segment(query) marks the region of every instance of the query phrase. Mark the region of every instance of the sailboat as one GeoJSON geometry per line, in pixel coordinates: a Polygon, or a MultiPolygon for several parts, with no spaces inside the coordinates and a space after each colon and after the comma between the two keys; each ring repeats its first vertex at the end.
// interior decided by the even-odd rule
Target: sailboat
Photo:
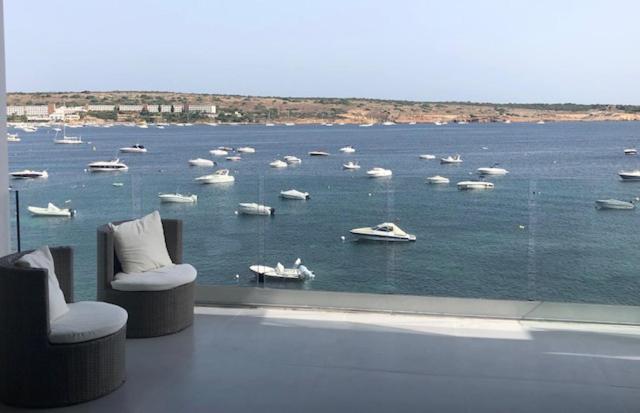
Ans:
{"type": "MultiPolygon", "coordinates": [[[[63,134],[62,138],[54,138],[54,143],[57,144],[82,144],[83,142],[81,138],[82,137],[68,136],[66,134],[66,125],[67,124],[63,125],[63,134]]],[[[57,137],[57,132],[56,135],[57,137]]]]}

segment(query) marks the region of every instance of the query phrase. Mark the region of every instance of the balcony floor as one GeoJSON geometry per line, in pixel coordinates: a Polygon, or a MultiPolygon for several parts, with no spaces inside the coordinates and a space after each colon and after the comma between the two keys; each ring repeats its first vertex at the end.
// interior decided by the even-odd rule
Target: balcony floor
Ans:
{"type": "MultiPolygon", "coordinates": [[[[198,308],[194,326],[178,334],[154,339],[129,340],[127,344],[127,382],[115,392],[99,400],[54,411],[83,412],[314,412],[356,411],[377,412],[556,412],[636,412],[640,410],[640,328],[629,326],[400,315],[275,309],[198,308]]],[[[2,412],[15,410],[1,405],[2,412]]]]}

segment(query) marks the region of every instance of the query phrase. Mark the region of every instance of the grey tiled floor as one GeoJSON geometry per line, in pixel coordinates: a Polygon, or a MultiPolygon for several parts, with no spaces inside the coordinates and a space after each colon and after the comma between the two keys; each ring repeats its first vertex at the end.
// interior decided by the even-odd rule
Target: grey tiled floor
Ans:
{"type": "MultiPolygon", "coordinates": [[[[424,412],[640,412],[640,328],[635,327],[460,318],[266,309],[229,309],[201,308],[193,327],[178,334],[155,339],[129,340],[127,344],[127,382],[117,391],[99,400],[55,411],[86,412],[424,412]]],[[[14,410],[0,405],[6,411],[14,410]]]]}

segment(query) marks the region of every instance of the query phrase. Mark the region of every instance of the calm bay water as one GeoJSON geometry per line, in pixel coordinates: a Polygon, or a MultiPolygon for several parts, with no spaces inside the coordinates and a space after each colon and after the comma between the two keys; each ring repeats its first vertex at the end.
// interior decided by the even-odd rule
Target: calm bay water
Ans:
{"type": "Polygon", "coordinates": [[[73,146],[52,144],[53,132],[45,127],[32,134],[19,132],[23,142],[9,145],[10,169],[46,169],[51,176],[47,180],[11,183],[20,190],[22,242],[25,250],[45,243],[73,245],[76,249],[76,295],[81,298],[95,298],[95,228],[106,222],[137,217],[157,209],[163,216],[184,219],[185,260],[198,268],[200,284],[256,285],[247,266],[259,263],[274,266],[279,261],[289,265],[299,256],[317,275],[315,280],[302,283],[267,282],[267,287],[341,291],[628,304],[640,305],[639,211],[596,211],[593,200],[604,198],[630,199],[640,195],[640,183],[620,182],[616,171],[640,167],[640,157],[622,155],[622,148],[640,144],[640,123],[593,123],[450,125],[440,127],[429,125],[358,128],[354,126],[306,126],[284,127],[245,126],[140,128],[123,127],[67,129],[67,135],[80,135],[92,144],[73,146]],[[233,186],[199,185],[192,180],[212,169],[188,167],[188,158],[209,157],[208,150],[221,146],[254,146],[258,153],[242,155],[242,162],[217,161],[237,178],[233,186]],[[414,243],[390,243],[354,242],[347,232],[352,228],[377,224],[392,220],[419,239],[414,243]],[[149,148],[149,154],[120,154],[130,169],[125,173],[95,174],[84,172],[87,162],[118,157],[117,148],[140,142],[149,148]],[[497,163],[511,172],[507,176],[489,178],[496,188],[489,191],[458,191],[454,183],[475,176],[476,168],[497,163]],[[79,213],[72,219],[33,218],[26,212],[26,205],[46,206],[48,201],[62,207],[67,200],[79,213]],[[235,215],[238,202],[260,202],[277,208],[275,217],[248,217],[235,215]],[[198,194],[197,205],[159,204],[157,193],[175,191],[198,194]],[[417,159],[422,152],[443,156],[460,153],[465,161],[459,166],[417,159]],[[279,170],[269,168],[268,163],[287,154],[303,158],[302,165],[279,170]],[[311,193],[309,201],[281,200],[278,191],[293,188],[311,193]],[[375,166],[393,169],[392,179],[367,179],[364,171],[375,166]],[[449,186],[426,186],[425,177],[438,174],[451,178],[449,186]],[[359,160],[362,170],[348,173],[340,167],[348,160],[359,160]],[[326,158],[308,158],[309,150],[325,150],[333,154],[326,158]],[[358,153],[342,155],[337,149],[351,143],[358,153]],[[113,187],[112,182],[124,182],[124,187],[113,187]]]}

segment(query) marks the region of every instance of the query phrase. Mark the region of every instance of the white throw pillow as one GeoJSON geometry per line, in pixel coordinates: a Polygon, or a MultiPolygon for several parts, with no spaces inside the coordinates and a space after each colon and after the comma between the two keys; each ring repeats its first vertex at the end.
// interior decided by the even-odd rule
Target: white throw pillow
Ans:
{"type": "Polygon", "coordinates": [[[16,266],[27,268],[39,268],[46,269],[48,273],[49,319],[50,322],[67,313],[69,309],[65,300],[64,295],[60,287],[55,271],[53,258],[48,246],[43,246],[28,254],[26,254],[16,261],[16,266]]]}
{"type": "Polygon", "coordinates": [[[114,236],[114,246],[116,254],[121,264],[124,273],[138,273],[152,270],[173,264],[166,247],[162,223],[160,215],[157,210],[139,219],[123,223],[119,225],[109,224],[114,236]]]}

